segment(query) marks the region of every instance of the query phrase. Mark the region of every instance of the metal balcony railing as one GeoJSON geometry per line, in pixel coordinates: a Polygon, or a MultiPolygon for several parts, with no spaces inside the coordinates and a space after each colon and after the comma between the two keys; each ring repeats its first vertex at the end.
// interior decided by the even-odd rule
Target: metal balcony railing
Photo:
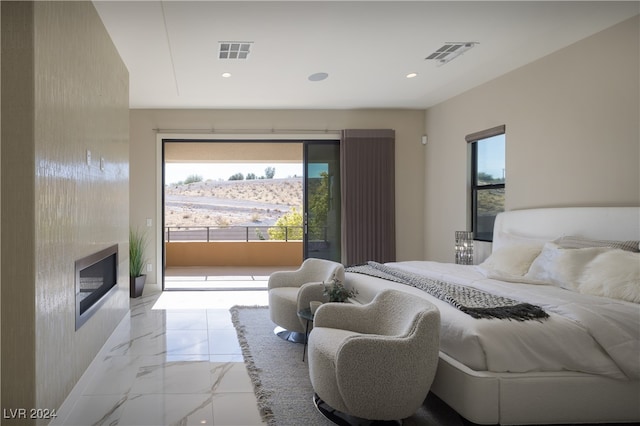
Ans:
{"type": "Polygon", "coordinates": [[[219,241],[263,241],[270,240],[270,230],[278,234],[277,240],[292,241],[302,241],[303,226],[214,226],[186,227],[182,226],[180,227],[165,227],[164,234],[164,238],[165,242],[169,242],[204,241],[208,242],[219,241]]]}

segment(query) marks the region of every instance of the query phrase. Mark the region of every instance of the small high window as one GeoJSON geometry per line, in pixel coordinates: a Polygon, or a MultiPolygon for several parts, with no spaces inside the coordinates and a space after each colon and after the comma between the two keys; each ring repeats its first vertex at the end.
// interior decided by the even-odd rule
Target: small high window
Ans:
{"type": "Polygon", "coordinates": [[[466,140],[470,144],[471,162],[471,208],[472,230],[474,234],[474,239],[482,241],[492,241],[494,222],[497,214],[504,211],[506,174],[505,157],[505,125],[467,135],[466,140]]]}

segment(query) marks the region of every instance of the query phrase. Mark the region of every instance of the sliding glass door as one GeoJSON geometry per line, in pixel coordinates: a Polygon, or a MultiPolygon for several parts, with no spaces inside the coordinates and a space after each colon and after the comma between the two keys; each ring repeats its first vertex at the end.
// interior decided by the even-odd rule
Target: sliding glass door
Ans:
{"type": "Polygon", "coordinates": [[[341,262],[341,210],[340,187],[340,156],[339,141],[305,141],[304,146],[304,164],[305,170],[304,177],[304,258],[314,257],[341,262]]]}

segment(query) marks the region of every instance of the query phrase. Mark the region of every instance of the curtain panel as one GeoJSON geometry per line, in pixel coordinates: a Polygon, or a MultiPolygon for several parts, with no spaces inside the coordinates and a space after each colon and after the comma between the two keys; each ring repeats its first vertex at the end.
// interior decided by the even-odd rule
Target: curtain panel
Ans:
{"type": "Polygon", "coordinates": [[[395,131],[387,129],[377,130],[365,130],[349,129],[343,131],[340,145],[342,213],[342,262],[346,265],[360,264],[368,261],[389,262],[396,260],[395,222],[395,131]]]}

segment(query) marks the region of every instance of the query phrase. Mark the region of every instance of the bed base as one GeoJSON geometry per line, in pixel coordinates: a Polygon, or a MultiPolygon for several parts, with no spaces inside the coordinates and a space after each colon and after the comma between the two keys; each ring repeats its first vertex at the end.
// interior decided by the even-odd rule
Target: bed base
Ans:
{"type": "Polygon", "coordinates": [[[445,354],[441,352],[437,371],[431,391],[467,420],[477,424],[507,424],[512,425],[531,424],[586,423],[623,423],[640,422],[640,381],[621,381],[598,376],[574,372],[544,373],[495,373],[474,371],[445,354]]]}
{"type": "MultiPolygon", "coordinates": [[[[578,372],[528,373],[495,373],[474,371],[447,355],[441,352],[438,368],[431,391],[470,422],[481,424],[548,424],[571,423],[621,423],[640,422],[640,381],[623,381],[578,372]]],[[[572,207],[544,208],[510,211],[497,216],[494,229],[493,250],[508,245],[514,236],[541,241],[549,241],[564,235],[578,236],[584,238],[618,240],[640,240],[640,207],[572,207]]],[[[358,281],[358,289],[365,300],[371,300],[384,285],[363,285],[358,281]]]]}

